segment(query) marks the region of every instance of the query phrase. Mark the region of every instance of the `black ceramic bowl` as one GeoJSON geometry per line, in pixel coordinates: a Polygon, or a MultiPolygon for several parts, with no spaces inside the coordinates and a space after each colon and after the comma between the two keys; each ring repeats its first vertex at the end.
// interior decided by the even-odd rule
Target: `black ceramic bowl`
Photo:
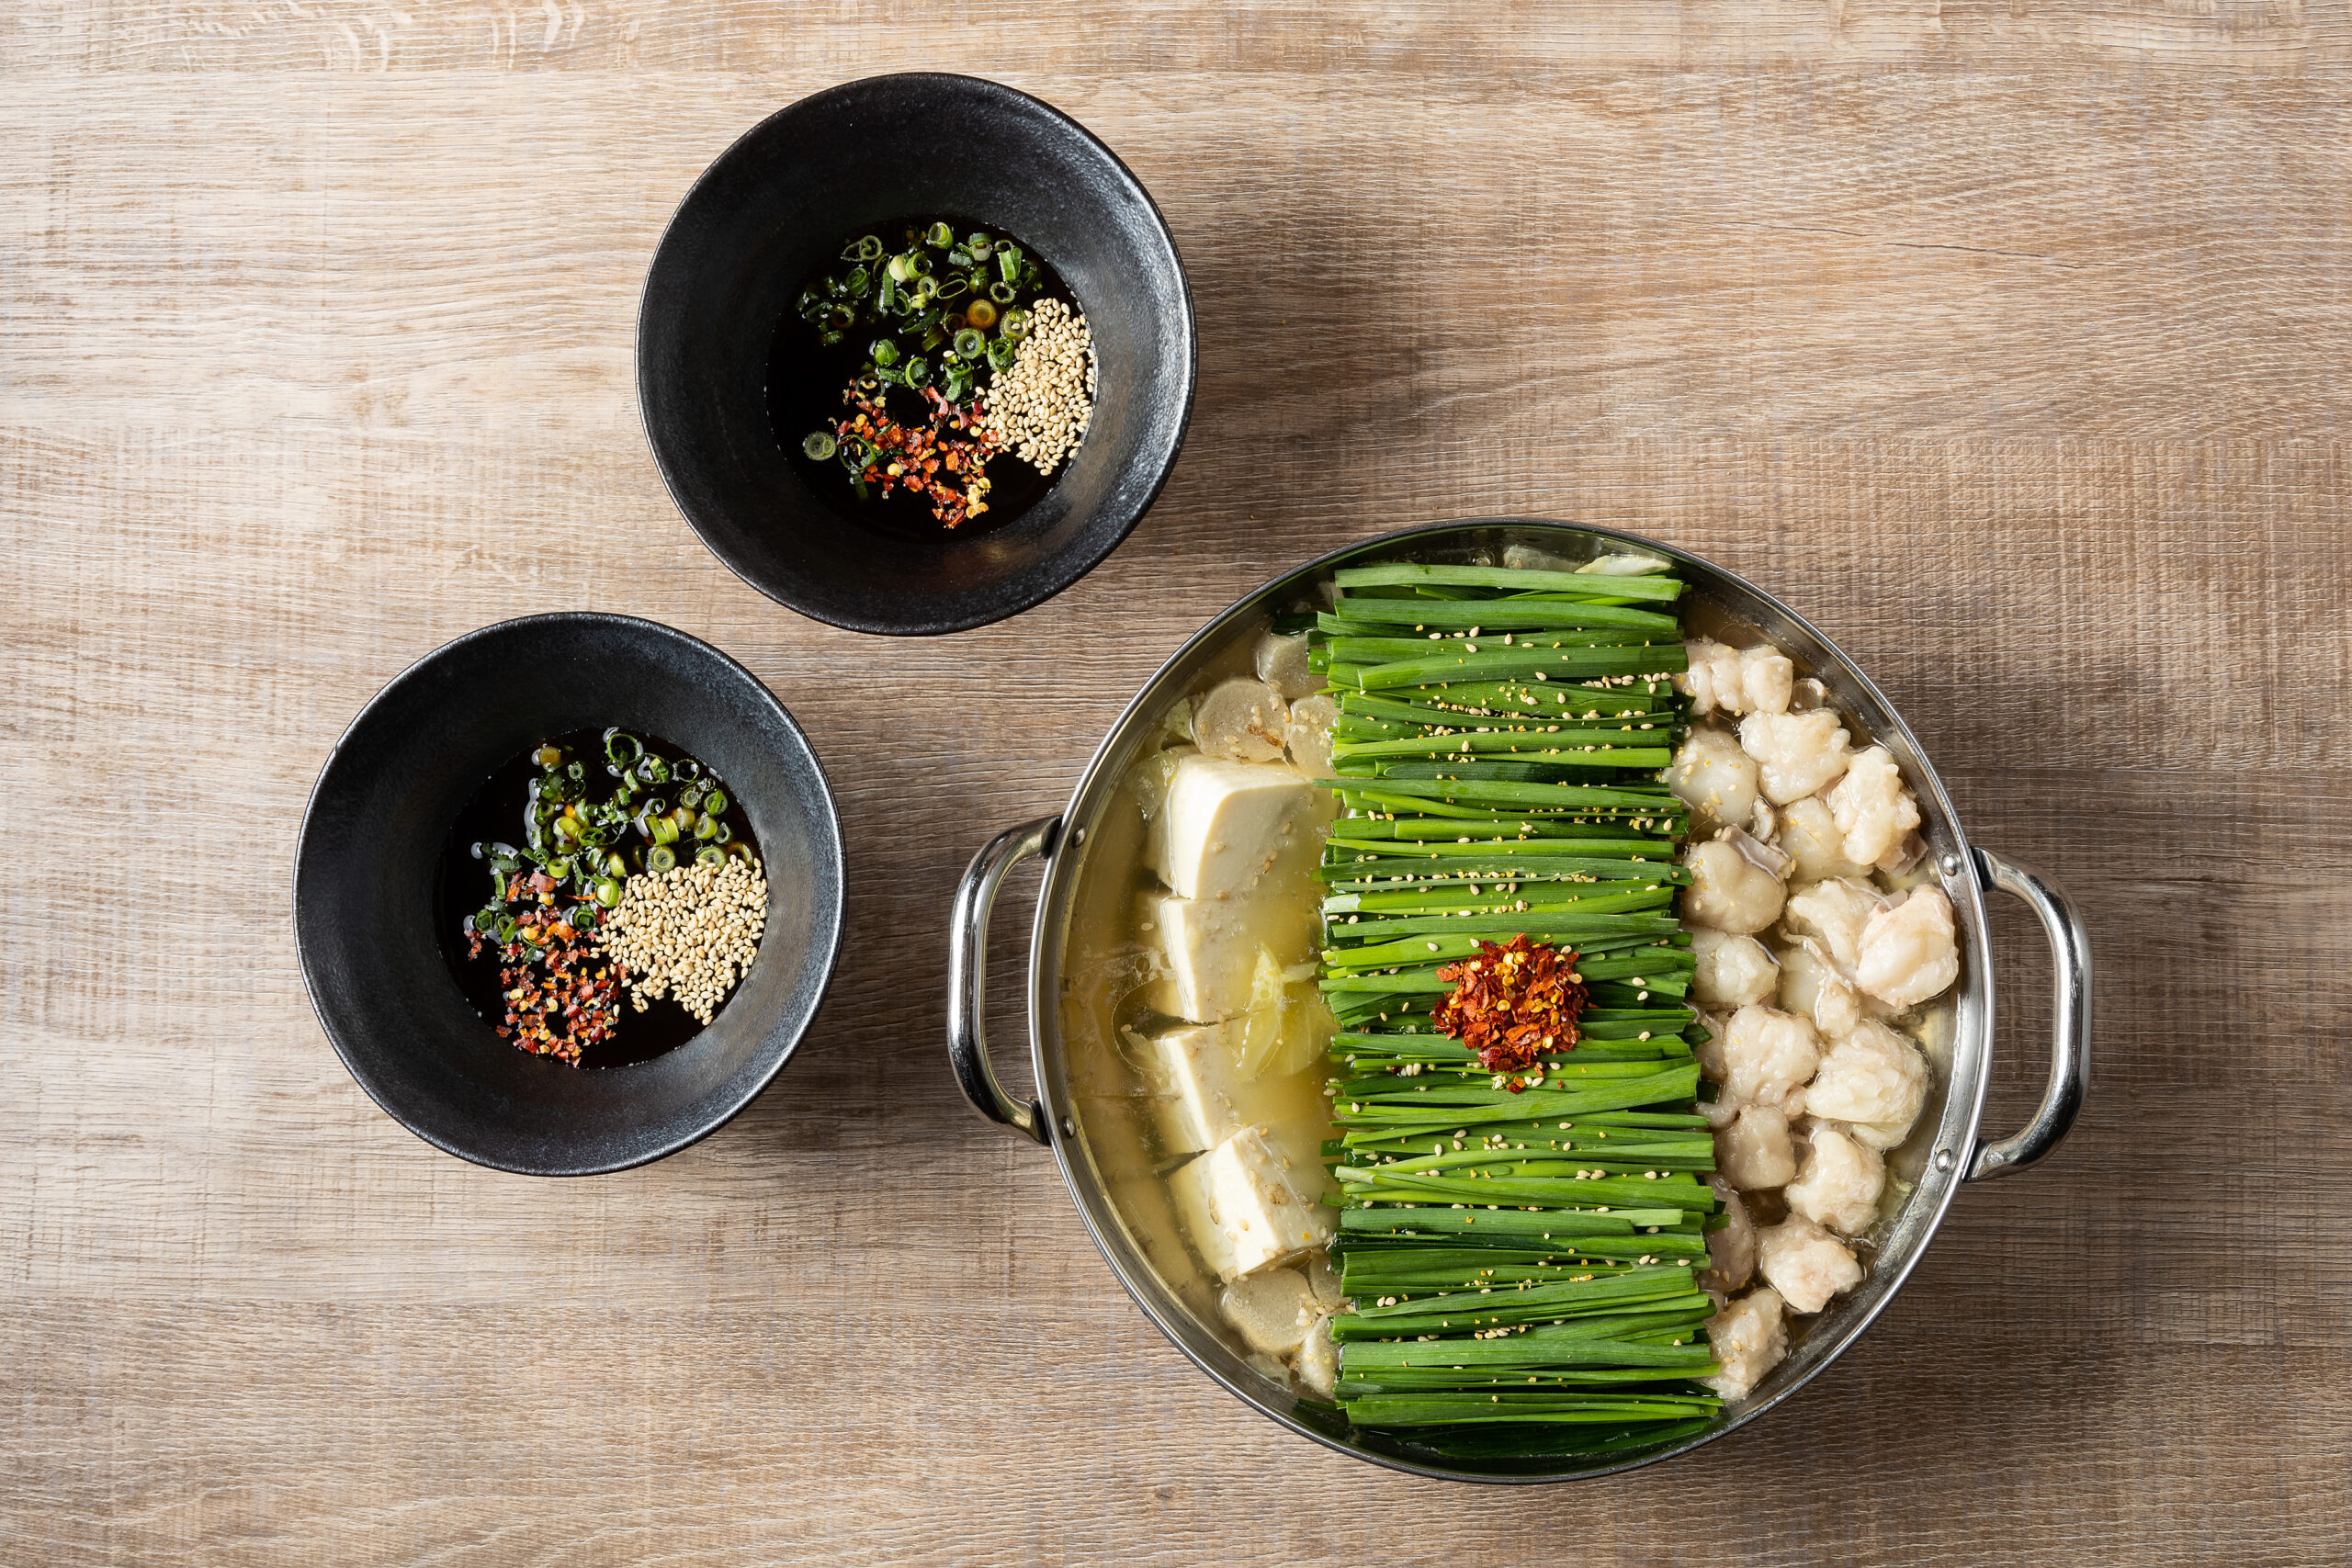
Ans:
{"type": "Polygon", "coordinates": [[[1170,233],[1147,192],[1112,151],[1075,121],[1038,100],[993,82],[949,74],[909,73],[829,88],[769,117],[729,148],[691,188],[657,248],[645,288],[638,333],[639,393],[650,446],[673,499],[710,550],[752,585],[801,614],[853,630],[901,636],[953,633],[1022,612],[1071,584],[1118,546],[1159,493],[1180,449],[1194,391],[1197,350],[1190,290],[1170,233]],[[768,354],[810,269],[836,260],[844,238],[889,220],[944,212],[1017,238],[1059,274],[1078,299],[1094,336],[1100,384],[1090,430],[1052,486],[1023,513],[993,526],[910,533],[859,525],[803,481],[771,422],[767,394],[768,354]]]}
{"type": "Polygon", "coordinates": [[[390,1115],[435,1146],[485,1166],[532,1175],[582,1175],[624,1168],[673,1153],[719,1127],[756,1097],[789,1059],[825,992],[842,923],[843,858],[836,810],[817,758],[788,713],[751,672],[708,645],[655,622],[583,612],[511,620],[459,637],[404,671],[361,711],[327,761],[304,814],[294,878],[295,928],[306,985],[325,1032],[359,1085],[390,1115]],[[458,987],[434,930],[434,877],[456,817],[490,773],[551,735],[614,725],[673,741],[725,779],[761,848],[769,891],[764,935],[752,966],[709,1025],[683,1045],[639,1065],[594,1071],[528,1055],[498,1039],[458,987]]]}

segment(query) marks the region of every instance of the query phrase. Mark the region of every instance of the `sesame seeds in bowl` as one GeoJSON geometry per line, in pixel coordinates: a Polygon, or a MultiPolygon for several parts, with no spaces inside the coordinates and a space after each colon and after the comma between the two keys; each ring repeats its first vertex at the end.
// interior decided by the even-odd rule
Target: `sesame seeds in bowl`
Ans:
{"type": "Polygon", "coordinates": [[[760,867],[749,862],[734,861],[719,865],[695,863],[630,877],[610,918],[600,930],[603,948],[623,966],[632,1007],[642,1013],[652,1000],[670,996],[706,1026],[740,977],[750,971],[764,924],[768,887],[760,867]]]}
{"type": "Polygon", "coordinates": [[[1006,375],[983,393],[982,403],[989,423],[1007,446],[1048,476],[1083,439],[1091,418],[1097,382],[1092,336],[1084,318],[1057,299],[1041,301],[1031,313],[1035,321],[1006,375]]]}

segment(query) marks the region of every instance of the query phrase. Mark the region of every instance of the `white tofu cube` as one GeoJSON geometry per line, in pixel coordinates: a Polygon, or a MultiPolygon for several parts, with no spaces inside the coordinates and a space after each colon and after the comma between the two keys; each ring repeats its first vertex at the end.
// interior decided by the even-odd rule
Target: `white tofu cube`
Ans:
{"type": "Polygon", "coordinates": [[[1237,1016],[1250,1008],[1260,952],[1270,951],[1284,964],[1303,961],[1311,952],[1312,931],[1290,901],[1279,899],[1194,900],[1170,894],[1147,896],[1140,919],[1144,935],[1156,944],[1163,960],[1161,975],[1148,987],[1144,999],[1154,1010],[1195,1023],[1216,1023],[1237,1016]]]}
{"type": "Polygon", "coordinates": [[[1283,1154],[1260,1128],[1244,1129],[1180,1168],[1169,1180],[1178,1212],[1204,1261],[1226,1281],[1239,1278],[1278,1260],[1329,1243],[1335,1231],[1334,1211],[1320,1203],[1321,1167],[1306,1170],[1283,1154]]]}
{"type": "Polygon", "coordinates": [[[1282,764],[1240,762],[1194,753],[1182,756],[1170,772],[1165,797],[1154,818],[1146,856],[1151,869],[1180,897],[1191,899],[1224,899],[1250,888],[1295,837],[1310,831],[1309,807],[1315,791],[1297,773],[1282,764]]]}
{"type": "Polygon", "coordinates": [[[1251,1080],[1240,1072],[1242,1022],[1238,1019],[1222,1024],[1177,1027],[1143,1041],[1148,1080],[1161,1099],[1156,1110],[1164,1147],[1170,1155],[1212,1149],[1248,1127],[1258,1126],[1296,1168],[1319,1168],[1320,1144],[1329,1134],[1329,1106],[1319,1086],[1325,1074],[1317,1070],[1280,1074],[1269,1071],[1251,1080]]]}

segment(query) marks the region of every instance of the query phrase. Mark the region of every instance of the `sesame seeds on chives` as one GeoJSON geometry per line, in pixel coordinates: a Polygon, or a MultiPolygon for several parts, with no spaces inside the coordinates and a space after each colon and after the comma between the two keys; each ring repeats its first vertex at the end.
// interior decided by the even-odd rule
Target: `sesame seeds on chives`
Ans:
{"type": "Polygon", "coordinates": [[[1687,709],[1668,679],[1683,663],[1673,579],[1399,565],[1341,570],[1332,606],[1317,615],[1309,661],[1338,702],[1332,782],[1343,809],[1323,853],[1326,929],[1320,986],[1334,1012],[1334,1169],[1344,1195],[1335,1261],[1354,1310],[1333,1320],[1340,1358],[1336,1394],[1350,1421],[1441,1445],[1500,1427],[1541,1434],[1544,1452],[1639,1448],[1702,1428],[1723,1402],[1693,1381],[1715,1370],[1702,1327],[1713,1308],[1693,1276],[1706,1263],[1713,1143],[1694,1102],[1696,1013],[1683,1003],[1694,962],[1672,907],[1684,874],[1673,859],[1687,811],[1658,777],[1687,709]],[[1505,953],[1556,955],[1557,1006],[1522,1021],[1489,971],[1505,953]]]}

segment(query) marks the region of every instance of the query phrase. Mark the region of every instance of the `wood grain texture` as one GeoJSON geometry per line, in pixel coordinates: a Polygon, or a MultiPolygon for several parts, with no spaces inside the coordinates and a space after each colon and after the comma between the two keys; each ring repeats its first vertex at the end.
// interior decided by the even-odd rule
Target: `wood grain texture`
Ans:
{"type": "MultiPolygon", "coordinates": [[[[2352,13],[2293,0],[1247,6],[990,6],[98,0],[0,13],[0,614],[8,628],[0,776],[26,822],[0,903],[0,1563],[28,1564],[998,1562],[2337,1563],[2352,1559],[2352,1141],[2343,975],[2352,968],[2352,743],[2334,707],[2351,678],[2352,13]],[[2054,874],[2083,905],[2101,971],[2094,1099],[2064,1153],[2031,1175],[1968,1192],[1889,1314],[1795,1404],[1682,1463],[1611,1483],[1527,1494],[1410,1482],[1324,1454],[1252,1416],[1158,1338],[1094,1254],[1047,1161],[969,1114],[943,1063],[944,911],[963,861],[997,827],[1056,808],[1106,725],[1167,650],[1227,600],[1303,557],[1403,522],[1496,512],[1606,521],[1704,551],[1795,602],[1878,678],[1917,729],[1977,840],[2054,874]],[[990,73],[1052,98],[1106,137],[1154,190],[1193,272],[1204,350],[1193,434],[1161,503],[1103,568],[1027,616],[940,643],[869,641],[797,620],[729,577],[675,516],[643,447],[629,371],[637,287],[668,210],[699,168],[761,114],[837,79],[923,65],[990,73]],[[294,830],[309,784],[349,716],[397,669],[458,632],[505,615],[585,605],[657,616],[742,658],[799,716],[835,779],[854,871],[845,961],[803,1057],[722,1134],[644,1171],[559,1184],[484,1173],[435,1154],[380,1116],[344,1074],[307,1010],[286,919],[294,830]],[[97,839],[45,830],[59,799],[93,799],[97,839]]],[[[2040,940],[2002,911],[1999,1122],[2022,1117],[2041,1074],[2040,940]]],[[[1008,910],[996,953],[1008,1033],[1022,936],[1008,910]]]]}

